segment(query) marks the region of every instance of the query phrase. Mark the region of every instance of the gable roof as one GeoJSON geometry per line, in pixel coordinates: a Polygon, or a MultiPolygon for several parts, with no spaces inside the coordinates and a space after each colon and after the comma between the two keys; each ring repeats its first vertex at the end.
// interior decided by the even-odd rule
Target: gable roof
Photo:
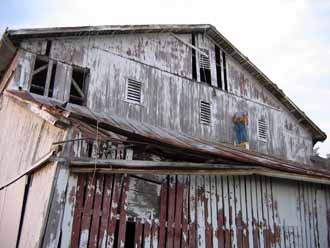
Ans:
{"type": "Polygon", "coordinates": [[[196,33],[200,32],[205,34],[219,46],[252,75],[257,79],[259,83],[265,87],[272,94],[279,100],[298,121],[302,125],[311,131],[314,145],[318,141],[324,141],[327,136],[290,98],[259,69],[242,53],[217,30],[214,26],[207,24],[196,24],[192,25],[116,25],[94,26],[67,27],[51,28],[8,30],[4,36],[8,36],[14,43],[19,43],[21,40],[31,38],[49,38],[56,37],[79,36],[89,36],[115,34],[142,33],[165,33],[169,32],[178,34],[182,33],[196,33]]]}

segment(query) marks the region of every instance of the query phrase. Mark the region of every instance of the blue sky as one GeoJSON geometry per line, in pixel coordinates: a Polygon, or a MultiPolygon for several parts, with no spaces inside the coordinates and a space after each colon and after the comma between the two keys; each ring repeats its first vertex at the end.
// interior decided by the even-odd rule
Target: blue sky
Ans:
{"type": "MultiPolygon", "coordinates": [[[[64,0],[52,1],[30,0],[11,0],[1,5],[0,24],[0,33],[4,31],[6,27],[12,28],[23,28],[55,26],[98,25],[123,24],[163,24],[208,23],[212,24],[246,55],[274,82],[323,130],[330,136],[330,0],[251,0],[247,1],[223,0],[212,1],[182,0],[147,0],[131,1],[123,0],[119,1],[99,0],[90,1],[84,0],[64,0]]],[[[330,152],[330,140],[323,143],[317,143],[323,156],[330,152]]]]}

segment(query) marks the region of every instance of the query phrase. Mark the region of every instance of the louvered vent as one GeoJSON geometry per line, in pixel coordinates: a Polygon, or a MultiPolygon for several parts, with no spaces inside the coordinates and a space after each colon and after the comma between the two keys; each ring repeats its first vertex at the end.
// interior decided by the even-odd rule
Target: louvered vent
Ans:
{"type": "MultiPolygon", "coordinates": [[[[210,69],[210,63],[209,56],[205,56],[204,54],[200,53],[199,60],[199,62],[200,68],[209,69],[210,69]]],[[[209,55],[208,49],[202,48],[200,48],[201,51],[208,55],[209,55]]]]}
{"type": "Polygon", "coordinates": [[[141,97],[142,83],[131,79],[128,79],[127,85],[126,98],[128,101],[136,103],[141,103],[141,97]]]}
{"type": "Polygon", "coordinates": [[[203,101],[201,101],[200,104],[200,120],[201,124],[210,124],[211,122],[211,107],[210,103],[203,101]]]}
{"type": "Polygon", "coordinates": [[[258,122],[258,136],[259,140],[266,141],[267,141],[267,130],[268,128],[265,120],[263,119],[259,119],[258,122]]]}

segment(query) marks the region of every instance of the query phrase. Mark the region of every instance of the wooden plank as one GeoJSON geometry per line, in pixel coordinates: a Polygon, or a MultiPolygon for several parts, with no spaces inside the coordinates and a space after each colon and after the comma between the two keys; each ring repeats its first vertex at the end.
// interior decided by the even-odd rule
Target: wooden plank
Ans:
{"type": "Polygon", "coordinates": [[[68,183],[67,191],[66,196],[64,214],[62,223],[62,227],[61,248],[68,247],[70,246],[71,239],[70,241],[73,225],[75,207],[77,199],[78,177],[78,175],[70,175],[68,183]]]}
{"type": "Polygon", "coordinates": [[[70,95],[71,84],[72,72],[72,67],[69,65],[59,62],[57,62],[57,67],[55,75],[54,87],[53,92],[53,98],[66,102],[69,101],[70,95]]]}
{"type": "Polygon", "coordinates": [[[159,247],[161,247],[161,248],[165,247],[166,241],[165,239],[166,235],[166,223],[167,205],[167,190],[168,192],[167,180],[164,180],[162,183],[160,195],[160,221],[159,240],[159,247]]]}
{"type": "Polygon", "coordinates": [[[218,242],[218,238],[217,231],[218,233],[218,228],[217,219],[218,221],[217,214],[218,213],[217,204],[216,179],[215,177],[217,176],[212,176],[211,174],[210,179],[210,194],[211,208],[211,212],[212,230],[212,234],[211,232],[212,238],[212,247],[218,247],[219,243],[218,242]]]}
{"type": "Polygon", "coordinates": [[[82,174],[81,173],[78,177],[78,179],[76,197],[75,209],[73,217],[73,222],[71,238],[71,247],[79,247],[79,239],[81,227],[81,223],[82,211],[84,204],[83,200],[84,198],[84,191],[86,180],[86,176],[82,174]]]}
{"type": "Polygon", "coordinates": [[[176,194],[175,213],[175,219],[174,242],[174,248],[180,248],[181,238],[181,231],[183,204],[183,188],[184,188],[183,184],[183,180],[182,176],[178,176],[177,178],[176,189],[176,194]]]}
{"type": "Polygon", "coordinates": [[[151,237],[152,237],[151,248],[158,248],[158,231],[159,227],[158,225],[158,221],[154,220],[152,222],[151,237]]]}
{"type": "Polygon", "coordinates": [[[256,248],[260,247],[259,237],[259,233],[258,214],[258,207],[257,203],[258,201],[256,183],[256,178],[257,177],[253,176],[251,178],[251,191],[252,213],[252,217],[253,223],[252,221],[253,227],[253,247],[257,247],[256,248]]]}
{"type": "Polygon", "coordinates": [[[114,237],[116,226],[116,218],[119,200],[120,199],[121,181],[121,175],[119,174],[115,174],[113,180],[114,180],[113,187],[112,198],[112,202],[111,207],[109,220],[108,231],[107,243],[106,247],[114,247],[114,237]]]}
{"type": "Polygon", "coordinates": [[[134,248],[141,248],[142,242],[142,232],[143,226],[140,220],[137,220],[135,227],[135,231],[134,244],[134,248]]]}
{"type": "Polygon", "coordinates": [[[197,218],[197,247],[206,247],[205,232],[205,213],[204,200],[205,196],[204,185],[204,177],[202,176],[197,176],[197,198],[196,196],[197,202],[196,206],[197,218]]]}
{"type": "Polygon", "coordinates": [[[187,248],[189,243],[188,236],[188,231],[189,213],[189,176],[183,176],[183,197],[182,222],[182,234],[181,247],[183,248],[187,248]]]}
{"type": "Polygon", "coordinates": [[[112,204],[111,199],[112,189],[113,179],[113,175],[104,175],[104,180],[105,180],[104,184],[103,199],[102,210],[101,225],[100,223],[98,246],[101,248],[105,248],[106,246],[108,234],[108,226],[110,214],[111,204],[112,204]]]}
{"type": "Polygon", "coordinates": [[[54,61],[50,59],[48,65],[47,75],[46,80],[44,92],[44,96],[48,97],[49,93],[49,90],[51,82],[52,71],[54,66],[54,61]]]}
{"type": "Polygon", "coordinates": [[[85,203],[83,209],[83,214],[81,224],[81,231],[80,236],[79,247],[82,248],[88,247],[88,242],[90,235],[91,216],[93,208],[93,203],[95,191],[95,175],[90,175],[88,176],[86,193],[85,199],[85,203]]]}
{"type": "Polygon", "coordinates": [[[237,247],[239,248],[243,248],[243,231],[244,227],[243,216],[242,202],[241,204],[242,198],[242,192],[241,194],[242,188],[240,182],[240,178],[239,176],[235,176],[234,179],[234,187],[235,205],[235,209],[234,211],[235,215],[236,231],[237,247]]]}
{"type": "Polygon", "coordinates": [[[175,216],[175,200],[176,194],[175,189],[176,183],[175,176],[170,176],[169,181],[168,207],[168,215],[167,224],[168,222],[167,228],[167,232],[166,247],[169,248],[173,247],[174,235],[174,227],[173,229],[175,222],[174,224],[175,216]]]}
{"type": "Polygon", "coordinates": [[[237,247],[237,230],[235,214],[235,204],[236,198],[235,194],[234,183],[235,177],[233,176],[229,176],[228,179],[228,185],[229,203],[229,215],[230,227],[231,245],[233,247],[237,247]]]}
{"type": "Polygon", "coordinates": [[[224,207],[223,198],[223,189],[222,176],[217,176],[215,177],[216,181],[216,194],[217,200],[217,222],[218,230],[217,234],[218,238],[218,247],[220,248],[225,247],[225,229],[224,231],[225,225],[224,207]]]}
{"type": "Polygon", "coordinates": [[[119,228],[118,238],[118,242],[117,247],[120,248],[124,248],[125,246],[125,242],[126,226],[127,206],[127,195],[129,183],[129,178],[126,173],[123,177],[123,183],[121,197],[121,202],[119,228]]]}
{"type": "Polygon", "coordinates": [[[192,248],[196,247],[197,238],[196,235],[196,213],[197,215],[196,208],[197,205],[196,200],[196,176],[190,176],[190,184],[189,199],[190,203],[189,208],[189,247],[192,248]]]}
{"type": "Polygon", "coordinates": [[[96,248],[98,244],[99,222],[100,224],[101,208],[103,195],[104,175],[100,174],[96,176],[96,187],[94,200],[93,213],[91,226],[90,230],[89,247],[94,248],[96,248]]]}
{"type": "Polygon", "coordinates": [[[229,195],[228,180],[228,176],[224,176],[222,177],[223,181],[223,194],[224,212],[225,238],[225,246],[226,248],[230,248],[231,246],[231,235],[230,216],[229,195]]]}
{"type": "Polygon", "coordinates": [[[144,225],[144,237],[143,241],[144,245],[144,248],[150,248],[151,246],[151,240],[152,242],[151,235],[151,220],[147,219],[146,218],[144,225]]]}
{"type": "Polygon", "coordinates": [[[213,234],[212,223],[212,218],[211,202],[210,189],[210,177],[208,176],[204,176],[204,203],[205,223],[205,238],[206,244],[205,244],[207,248],[212,247],[212,242],[213,244],[212,238],[213,234]]]}

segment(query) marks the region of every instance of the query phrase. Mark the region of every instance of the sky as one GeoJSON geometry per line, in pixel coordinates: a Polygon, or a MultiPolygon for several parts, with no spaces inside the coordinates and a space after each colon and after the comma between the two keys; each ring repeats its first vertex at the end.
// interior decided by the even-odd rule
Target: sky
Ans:
{"type": "MultiPolygon", "coordinates": [[[[72,26],[107,25],[142,24],[212,24],[276,84],[324,131],[330,136],[330,0],[236,0],[200,0],[142,0],[134,1],[122,0],[118,1],[104,0],[59,0],[55,1],[33,0],[12,0],[8,1],[0,0],[2,2],[0,13],[0,34],[6,29],[41,27],[72,26]]],[[[324,143],[317,142],[316,147],[320,147],[319,151],[322,156],[330,153],[330,137],[324,143]]]]}

